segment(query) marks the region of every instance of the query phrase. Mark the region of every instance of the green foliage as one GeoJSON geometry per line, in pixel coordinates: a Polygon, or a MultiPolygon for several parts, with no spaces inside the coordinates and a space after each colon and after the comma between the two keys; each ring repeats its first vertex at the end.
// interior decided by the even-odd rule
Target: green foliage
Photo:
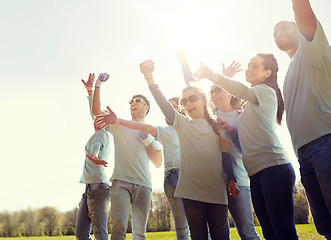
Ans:
{"type": "Polygon", "coordinates": [[[304,189],[301,183],[299,183],[295,185],[293,198],[294,202],[295,212],[295,223],[298,224],[306,224],[308,223],[309,209],[308,203],[305,194],[304,189]]]}
{"type": "MultiPolygon", "coordinates": [[[[299,237],[300,240],[320,240],[325,239],[325,238],[318,234],[313,224],[304,224],[300,225],[296,225],[296,227],[299,237]]],[[[176,240],[176,235],[174,231],[169,231],[171,232],[148,232],[147,235],[147,239],[150,240],[176,240]]],[[[76,239],[72,236],[64,236],[58,237],[54,236],[52,237],[18,237],[10,238],[10,240],[71,240],[76,239]]],[[[231,228],[230,231],[230,236],[231,240],[240,240],[240,238],[235,229],[236,228],[231,228]]],[[[256,229],[261,238],[262,239],[263,239],[262,234],[261,227],[257,226],[256,229]]],[[[132,240],[132,234],[127,234],[127,240],[132,240]]],[[[0,240],[5,239],[7,238],[0,238],[0,240]]]]}
{"type": "MultiPolygon", "coordinates": [[[[48,239],[46,236],[74,235],[75,224],[78,210],[77,208],[64,213],[60,212],[54,207],[44,207],[36,210],[29,208],[26,210],[11,213],[7,211],[0,212],[0,237],[27,237],[31,240],[31,236],[43,236],[42,239],[48,239]]],[[[152,193],[152,199],[149,217],[147,227],[147,232],[155,232],[155,234],[149,233],[149,239],[156,239],[159,233],[163,236],[171,236],[166,239],[175,239],[175,232],[160,233],[158,232],[174,231],[174,222],[172,217],[171,210],[166,197],[164,193],[152,193]]],[[[304,187],[300,184],[295,185],[294,194],[295,216],[296,223],[312,223],[312,220],[307,201],[304,192],[304,187]]],[[[108,224],[108,232],[111,233],[111,219],[109,213],[108,224]]],[[[231,231],[231,239],[236,239],[236,232],[234,228],[231,231]]],[[[259,223],[254,211],[254,225],[259,226],[259,223]]],[[[313,232],[308,232],[304,229],[304,235],[315,234],[316,230],[312,229],[313,232]]],[[[131,232],[131,220],[130,218],[127,232],[131,232]]],[[[229,214],[230,225],[234,226],[230,215],[229,214]]],[[[130,239],[130,234],[128,234],[128,239],[130,239]]],[[[314,225],[305,225],[309,227],[314,225]]],[[[257,227],[258,232],[260,228],[260,227],[257,227]]],[[[158,238],[162,240],[166,238],[158,238]]]]}

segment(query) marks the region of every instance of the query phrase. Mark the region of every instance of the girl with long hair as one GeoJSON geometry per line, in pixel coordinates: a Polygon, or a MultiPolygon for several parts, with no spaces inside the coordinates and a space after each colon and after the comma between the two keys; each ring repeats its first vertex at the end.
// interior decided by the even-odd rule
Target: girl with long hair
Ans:
{"type": "Polygon", "coordinates": [[[207,100],[203,90],[195,87],[188,87],[183,90],[180,102],[184,108],[188,116],[185,116],[175,111],[154,82],[152,74],[154,67],[154,63],[150,60],[141,63],[140,68],[148,83],[151,91],[154,97],[168,121],[174,128],[178,135],[181,153],[181,161],[178,184],[176,189],[175,196],[183,199],[185,211],[189,225],[192,240],[208,240],[208,225],[212,239],[229,239],[229,231],[227,215],[228,208],[227,193],[224,172],[227,176],[228,190],[233,196],[237,196],[239,192],[237,186],[232,164],[233,157],[229,154],[232,144],[227,137],[225,132],[213,116],[208,112],[207,100]]]}
{"type": "Polygon", "coordinates": [[[295,175],[294,170],[279,139],[276,134],[276,121],[280,125],[284,109],[284,105],[282,95],[277,83],[277,77],[278,65],[276,60],[272,54],[258,54],[250,60],[246,73],[246,81],[250,83],[252,87],[248,87],[243,84],[216,74],[207,67],[201,64],[195,75],[198,80],[205,78],[209,79],[216,85],[221,87],[231,94],[247,101],[245,107],[238,120],[238,132],[241,145],[244,164],[250,178],[250,185],[254,209],[262,228],[265,239],[298,239],[295,227],[294,214],[293,193],[293,189],[295,182],[295,175]]]}

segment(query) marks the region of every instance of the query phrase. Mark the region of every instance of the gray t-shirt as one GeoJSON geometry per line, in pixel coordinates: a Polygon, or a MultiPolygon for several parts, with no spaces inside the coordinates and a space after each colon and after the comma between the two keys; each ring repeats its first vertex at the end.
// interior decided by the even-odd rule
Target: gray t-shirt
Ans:
{"type": "MultiPolygon", "coordinates": [[[[240,186],[250,186],[249,179],[247,172],[245,169],[242,158],[242,155],[237,147],[233,147],[233,152],[231,152],[232,156],[234,156],[235,160],[233,164],[233,168],[237,178],[237,185],[240,186]]],[[[217,109],[214,112],[215,115],[220,118],[224,120],[235,129],[238,129],[238,119],[241,112],[237,111],[223,112],[217,109]]]]}
{"type": "Polygon", "coordinates": [[[278,137],[276,134],[276,123],[277,99],[275,91],[270,87],[264,84],[249,88],[255,93],[258,103],[247,101],[243,112],[240,114],[238,128],[239,138],[242,148],[242,153],[245,167],[250,177],[251,176],[268,167],[285,164],[290,162],[287,157],[284,149],[280,142],[278,137]]]}
{"type": "Polygon", "coordinates": [[[224,180],[222,161],[222,152],[218,135],[215,134],[210,124],[204,119],[192,119],[176,112],[173,126],[176,130],[178,134],[180,144],[181,156],[181,163],[179,175],[179,179],[175,194],[174,196],[204,202],[219,204],[228,204],[226,188],[224,180]]]}
{"type": "Polygon", "coordinates": [[[179,141],[177,133],[175,129],[171,126],[157,126],[157,140],[163,145],[164,163],[164,171],[166,172],[174,168],[179,169],[180,165],[180,152],[179,141]]]}
{"type": "MultiPolygon", "coordinates": [[[[85,155],[92,153],[97,154],[98,158],[102,160],[108,161],[109,156],[110,152],[109,141],[109,137],[107,132],[103,130],[98,130],[91,136],[87,143],[85,147],[85,155]]],[[[107,176],[107,172],[105,167],[101,165],[95,165],[92,161],[85,157],[84,167],[83,169],[83,173],[79,182],[84,184],[95,183],[105,183],[109,184],[109,177],[107,176]]]]}
{"type": "Polygon", "coordinates": [[[317,20],[317,27],[314,38],[311,42],[308,42],[302,34],[298,32],[300,44],[289,66],[285,80],[283,89],[284,95],[287,125],[291,135],[293,147],[296,154],[300,147],[324,135],[331,133],[331,49],[321,25],[317,20]]]}
{"type": "MultiPolygon", "coordinates": [[[[128,182],[147,187],[152,188],[151,180],[151,176],[149,168],[149,157],[144,145],[140,140],[138,136],[139,131],[131,129],[118,125],[111,125],[108,129],[109,132],[112,133],[114,139],[115,155],[115,161],[113,173],[111,180],[119,180],[128,182]]],[[[162,150],[162,144],[153,144],[155,150],[162,150]]]]}

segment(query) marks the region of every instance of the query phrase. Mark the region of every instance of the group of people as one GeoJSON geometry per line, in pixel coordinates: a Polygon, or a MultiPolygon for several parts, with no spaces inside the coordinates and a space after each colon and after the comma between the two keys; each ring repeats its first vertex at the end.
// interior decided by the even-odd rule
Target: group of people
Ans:
{"type": "Polygon", "coordinates": [[[276,133],[276,124],[281,124],[284,111],[286,111],[286,120],[295,152],[299,158],[301,179],[304,186],[317,232],[331,240],[331,49],[320,23],[316,18],[308,0],[292,0],[295,22],[281,21],[274,27],[274,36],[277,46],[292,59],[284,83],[284,100],[277,82],[278,63],[272,54],[258,54],[251,59],[246,70],[246,80],[251,87],[230,79],[240,70],[240,65],[234,62],[227,68],[223,67],[222,75],[216,74],[202,63],[193,75],[184,52],[178,51],[177,56],[182,67],[186,86],[180,98],[176,97],[167,100],[153,78],[154,62],[150,60],[141,63],[140,68],[152,94],[166,118],[167,126],[155,126],[144,123],[151,104],[146,97],[140,94],[133,96],[130,101],[131,120],[120,119],[111,109],[101,110],[100,97],[101,85],[109,78],[108,74],[100,74],[95,84],[93,93],[94,74],[90,74],[88,81],[83,83],[87,90],[91,113],[96,131],[85,146],[86,156],[81,182],[87,186],[81,200],[76,225],[76,238],[81,239],[91,239],[90,230],[92,225],[96,239],[108,239],[107,224],[109,205],[112,222],[111,239],[125,239],[131,207],[133,239],[146,239],[146,228],[151,199],[151,178],[149,170],[149,160],[158,168],[164,161],[164,189],[173,214],[177,239],[208,240],[229,239],[228,210],[229,210],[241,239],[260,239],[254,228],[252,205],[262,228],[264,238],[269,240],[285,240],[298,239],[295,227],[293,195],[295,180],[294,170],[276,133]],[[114,138],[115,157],[113,174],[109,182],[104,170],[108,163],[109,149],[108,131],[114,138]],[[205,78],[213,83],[210,92],[210,102],[203,90],[194,83],[205,78]]]}

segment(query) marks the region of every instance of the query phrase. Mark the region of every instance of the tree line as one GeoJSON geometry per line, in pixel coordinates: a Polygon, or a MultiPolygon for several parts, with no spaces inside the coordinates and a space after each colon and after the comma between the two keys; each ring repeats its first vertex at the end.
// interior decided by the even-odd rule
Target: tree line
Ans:
{"type": "MultiPolygon", "coordinates": [[[[75,235],[75,224],[78,208],[63,213],[53,207],[47,206],[39,209],[32,209],[30,206],[28,209],[15,212],[4,211],[0,212],[0,237],[15,237],[44,236],[50,236],[71,235],[75,235]]],[[[164,193],[152,193],[152,200],[148,222],[147,228],[147,232],[174,231],[174,222],[171,214],[171,210],[164,193]]],[[[296,224],[303,224],[312,223],[311,216],[303,187],[300,183],[295,186],[294,193],[295,217],[296,224]]],[[[109,215],[108,224],[108,231],[111,232],[111,219],[109,215]]],[[[255,225],[259,225],[258,220],[254,212],[254,221],[255,225]]],[[[127,232],[132,232],[130,218],[127,232]]],[[[231,216],[229,215],[230,226],[234,226],[231,216]]]]}

